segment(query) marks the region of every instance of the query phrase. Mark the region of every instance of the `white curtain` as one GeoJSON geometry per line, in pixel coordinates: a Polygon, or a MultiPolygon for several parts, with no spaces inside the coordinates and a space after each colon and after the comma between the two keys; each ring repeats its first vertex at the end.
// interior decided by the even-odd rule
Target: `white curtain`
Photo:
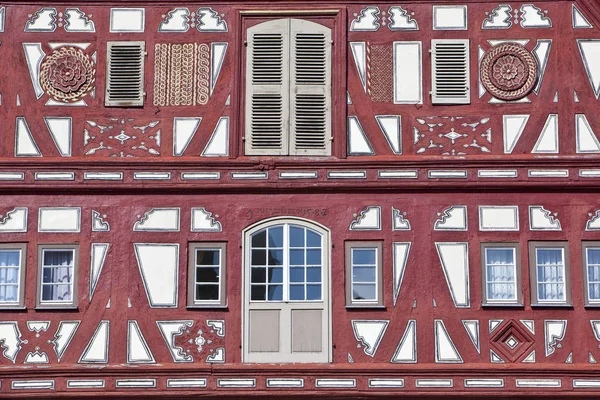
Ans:
{"type": "Polygon", "coordinates": [[[72,300],[72,285],[73,263],[73,251],[45,251],[44,256],[42,290],[42,301],[68,301],[72,300]]]}
{"type": "Polygon", "coordinates": [[[19,290],[20,262],[20,251],[0,251],[0,302],[14,302],[18,301],[19,290]]]}
{"type": "Polygon", "coordinates": [[[487,284],[487,294],[488,300],[516,300],[515,286],[516,276],[516,272],[514,256],[514,249],[488,249],[486,251],[487,284]]]}
{"type": "Polygon", "coordinates": [[[589,290],[589,300],[600,300],[600,249],[593,248],[595,249],[587,249],[588,282],[589,290]]]}
{"type": "Polygon", "coordinates": [[[564,266],[562,249],[537,249],[537,269],[538,291],[538,299],[543,300],[565,300],[564,270],[564,266]]]}

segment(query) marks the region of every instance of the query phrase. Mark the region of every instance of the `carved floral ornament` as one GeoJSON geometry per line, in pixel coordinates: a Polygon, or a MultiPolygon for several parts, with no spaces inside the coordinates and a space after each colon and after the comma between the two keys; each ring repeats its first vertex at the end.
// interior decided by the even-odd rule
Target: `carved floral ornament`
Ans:
{"type": "Polygon", "coordinates": [[[482,59],[480,68],[481,74],[481,80],[486,89],[495,97],[499,99],[508,101],[515,100],[525,97],[534,87],[537,80],[537,64],[534,58],[529,51],[522,46],[516,43],[503,43],[492,48],[482,59]]]}
{"type": "Polygon", "coordinates": [[[95,66],[90,56],[84,53],[81,49],[73,47],[60,47],[48,55],[44,60],[41,66],[40,77],[40,82],[46,93],[56,100],[65,103],[75,102],[79,100],[89,93],[94,88],[95,76],[95,66]]]}

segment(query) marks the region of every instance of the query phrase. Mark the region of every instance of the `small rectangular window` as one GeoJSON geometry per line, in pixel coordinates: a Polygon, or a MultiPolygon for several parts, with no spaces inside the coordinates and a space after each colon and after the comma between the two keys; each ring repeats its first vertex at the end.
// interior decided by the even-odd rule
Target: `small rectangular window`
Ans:
{"type": "Polygon", "coordinates": [[[570,304],[570,284],[568,262],[568,246],[567,242],[530,242],[529,247],[532,300],[533,305],[566,305],[570,304]]]}
{"type": "Polygon", "coordinates": [[[77,280],[78,274],[78,265],[79,247],[76,245],[39,245],[38,250],[38,283],[37,302],[36,306],[39,308],[71,308],[77,306],[78,294],[77,280]]]}
{"type": "Polygon", "coordinates": [[[445,39],[431,41],[432,65],[432,104],[470,104],[470,84],[469,61],[469,40],[445,39]]]}
{"type": "Polygon", "coordinates": [[[584,289],[585,293],[585,304],[588,305],[600,306],[600,242],[583,242],[582,247],[583,274],[585,287],[584,289]]]}
{"type": "Polygon", "coordinates": [[[382,274],[382,242],[346,242],[346,305],[352,307],[370,307],[383,305],[382,274]]]}
{"type": "Polygon", "coordinates": [[[19,308],[24,307],[24,297],[26,254],[26,244],[0,244],[0,308],[19,308]]]}
{"type": "Polygon", "coordinates": [[[482,243],[481,247],[482,265],[482,279],[483,305],[522,305],[521,286],[520,259],[518,243],[482,243]]]}
{"type": "Polygon", "coordinates": [[[143,106],[144,102],[144,74],[145,42],[141,41],[125,41],[121,42],[107,42],[107,62],[106,83],[105,106],[115,106],[128,107],[143,106]]]}
{"type": "Polygon", "coordinates": [[[205,307],[226,306],[225,278],[226,274],[226,243],[210,243],[194,243],[190,244],[189,260],[188,307],[205,307]]]}

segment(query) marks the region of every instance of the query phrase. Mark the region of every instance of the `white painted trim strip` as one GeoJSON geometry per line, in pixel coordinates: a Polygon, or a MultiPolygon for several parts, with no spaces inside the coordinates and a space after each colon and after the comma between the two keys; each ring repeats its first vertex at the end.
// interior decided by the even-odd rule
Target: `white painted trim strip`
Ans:
{"type": "Polygon", "coordinates": [[[300,378],[266,378],[266,388],[304,388],[304,379],[300,378]]]}
{"type": "Polygon", "coordinates": [[[182,173],[181,174],[181,179],[184,180],[211,180],[220,179],[221,175],[220,176],[220,172],[184,172],[182,173]]]}
{"type": "Polygon", "coordinates": [[[268,172],[231,172],[231,179],[257,180],[261,180],[268,179],[268,172]]]}
{"type": "Polygon", "coordinates": [[[417,388],[453,388],[453,379],[416,379],[415,384],[417,388]]]}
{"type": "Polygon", "coordinates": [[[384,178],[405,179],[414,179],[418,178],[418,170],[378,170],[378,178],[384,178]]]}
{"type": "Polygon", "coordinates": [[[167,388],[203,388],[207,386],[207,378],[191,378],[189,379],[167,379],[167,388]]]}
{"type": "Polygon", "coordinates": [[[123,172],[85,172],[84,175],[84,180],[123,180],[123,172]]]}
{"type": "Polygon", "coordinates": [[[0,172],[0,180],[24,180],[24,173],[22,172],[0,172]]]}
{"type": "Polygon", "coordinates": [[[73,172],[36,172],[35,175],[35,180],[74,180],[75,178],[75,173],[73,172]]]}
{"type": "Polygon", "coordinates": [[[55,380],[29,380],[21,381],[23,380],[11,381],[11,389],[15,390],[19,390],[23,389],[25,390],[30,389],[28,390],[37,389],[55,389],[55,380]]]}
{"type": "Polygon", "coordinates": [[[404,379],[394,379],[378,378],[368,379],[368,388],[404,388],[404,379]]]}
{"type": "Polygon", "coordinates": [[[561,388],[561,379],[516,379],[516,388],[522,387],[545,388],[561,388]]]}
{"type": "Polygon", "coordinates": [[[504,387],[504,379],[464,379],[464,388],[500,388],[504,387]]]}
{"type": "Polygon", "coordinates": [[[428,178],[433,179],[464,179],[468,177],[466,170],[428,170],[428,178]]]}
{"type": "Polygon", "coordinates": [[[67,380],[67,389],[86,388],[104,388],[105,386],[105,382],[102,378],[98,380],[67,380]]]}
{"type": "Polygon", "coordinates": [[[561,178],[565,178],[569,176],[569,171],[567,170],[528,170],[528,177],[534,178],[539,177],[548,177],[561,178]]]}
{"type": "Polygon", "coordinates": [[[579,176],[585,178],[596,178],[600,177],[600,169],[582,169],[580,170],[579,171],[579,176]]]}
{"type": "Polygon", "coordinates": [[[222,388],[254,388],[256,385],[256,379],[252,378],[244,379],[226,378],[217,379],[217,387],[222,388]]]}
{"type": "Polygon", "coordinates": [[[366,171],[329,171],[327,174],[327,178],[330,179],[366,179],[366,171]]]}
{"type": "Polygon", "coordinates": [[[517,178],[518,175],[517,170],[478,170],[478,177],[481,178],[517,178]]]}
{"type": "Polygon", "coordinates": [[[356,388],[356,379],[345,379],[325,378],[315,379],[315,387],[318,388],[356,388]]]}
{"type": "Polygon", "coordinates": [[[282,179],[316,179],[317,177],[317,172],[315,171],[308,171],[304,172],[298,171],[296,172],[280,172],[279,174],[279,178],[282,179]]]}
{"type": "Polygon", "coordinates": [[[156,379],[118,379],[115,384],[116,388],[156,388],[156,379]]]}
{"type": "Polygon", "coordinates": [[[134,172],[133,174],[134,180],[167,180],[171,179],[171,173],[169,172],[134,172]]]}
{"type": "Polygon", "coordinates": [[[600,380],[594,379],[573,379],[572,384],[574,389],[575,388],[600,388],[600,380]]]}

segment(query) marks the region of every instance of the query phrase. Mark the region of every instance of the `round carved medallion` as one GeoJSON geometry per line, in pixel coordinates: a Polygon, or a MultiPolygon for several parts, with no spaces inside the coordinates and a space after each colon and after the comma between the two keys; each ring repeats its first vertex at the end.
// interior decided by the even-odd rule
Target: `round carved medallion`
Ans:
{"type": "Polygon", "coordinates": [[[90,57],[79,48],[71,47],[60,47],[47,56],[41,66],[40,77],[40,82],[45,91],[55,100],[66,103],[78,101],[93,89],[95,80],[95,69],[94,64],[90,57]]]}
{"type": "Polygon", "coordinates": [[[504,100],[516,100],[524,97],[534,88],[537,78],[537,64],[533,56],[522,46],[516,43],[505,43],[493,47],[484,57],[481,62],[480,70],[482,83],[487,90],[495,97],[504,100]]]}

